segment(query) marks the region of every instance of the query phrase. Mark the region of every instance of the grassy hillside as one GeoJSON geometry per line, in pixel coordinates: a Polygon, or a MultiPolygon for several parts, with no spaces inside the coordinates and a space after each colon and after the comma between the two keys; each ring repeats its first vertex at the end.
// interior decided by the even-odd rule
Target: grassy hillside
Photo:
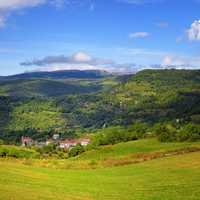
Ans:
{"type": "Polygon", "coordinates": [[[133,155],[136,154],[143,153],[160,152],[164,152],[181,149],[185,148],[190,147],[200,146],[200,142],[191,143],[187,142],[183,143],[162,143],[157,140],[157,139],[153,138],[151,139],[145,139],[134,141],[119,143],[119,144],[103,146],[99,147],[95,150],[88,151],[82,154],[77,158],[75,159],[82,160],[95,160],[99,161],[113,159],[129,158],[133,155]]]}
{"type": "Polygon", "coordinates": [[[0,198],[6,200],[14,199],[15,200],[24,200],[28,199],[33,200],[52,200],[56,199],[61,200],[103,200],[101,199],[110,200],[114,199],[133,200],[164,200],[199,200],[199,195],[200,191],[199,187],[200,183],[200,161],[199,159],[200,153],[193,153],[154,160],[138,164],[112,168],[87,170],[60,170],[28,166],[9,160],[0,160],[0,198]]]}
{"type": "MultiPolygon", "coordinates": [[[[102,146],[93,150],[88,151],[76,157],[66,159],[68,155],[62,159],[56,156],[52,157],[46,157],[46,159],[30,159],[16,160],[16,162],[26,165],[30,165],[30,166],[61,169],[67,169],[65,170],[74,169],[95,169],[129,165],[132,164],[140,163],[156,159],[160,159],[166,157],[171,157],[171,156],[187,154],[194,152],[200,152],[200,142],[168,143],[162,143],[155,139],[144,139],[140,140],[131,142],[121,143],[113,145],[102,146]]],[[[13,156],[8,156],[9,157],[15,157],[13,156]]],[[[39,156],[42,158],[43,155],[39,156]]],[[[12,147],[11,150],[12,153],[12,147]]]]}

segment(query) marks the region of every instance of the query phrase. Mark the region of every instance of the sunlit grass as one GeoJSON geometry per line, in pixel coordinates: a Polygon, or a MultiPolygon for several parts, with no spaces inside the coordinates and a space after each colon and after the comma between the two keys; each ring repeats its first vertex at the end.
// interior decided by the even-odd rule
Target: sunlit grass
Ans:
{"type": "Polygon", "coordinates": [[[61,170],[22,165],[20,163],[0,161],[0,199],[8,200],[12,199],[17,200],[26,200],[24,199],[36,200],[40,199],[48,200],[55,199],[74,200],[78,199],[83,200],[89,199],[98,200],[109,199],[138,200],[199,200],[200,187],[200,153],[196,153],[198,152],[166,158],[163,158],[138,164],[111,168],[87,170],[61,170]]]}

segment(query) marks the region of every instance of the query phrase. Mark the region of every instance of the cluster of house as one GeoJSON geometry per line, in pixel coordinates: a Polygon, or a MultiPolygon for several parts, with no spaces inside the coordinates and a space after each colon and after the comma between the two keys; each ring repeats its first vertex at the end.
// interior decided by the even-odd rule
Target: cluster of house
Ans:
{"type": "Polygon", "coordinates": [[[59,134],[54,134],[52,138],[52,139],[47,140],[44,142],[39,142],[34,140],[30,137],[21,136],[21,142],[22,146],[32,146],[34,145],[40,147],[46,146],[50,144],[57,144],[59,148],[66,149],[70,149],[72,147],[77,146],[75,145],[79,144],[83,146],[86,146],[91,143],[90,139],[86,138],[78,139],[72,139],[60,140],[60,138],[59,134]]]}

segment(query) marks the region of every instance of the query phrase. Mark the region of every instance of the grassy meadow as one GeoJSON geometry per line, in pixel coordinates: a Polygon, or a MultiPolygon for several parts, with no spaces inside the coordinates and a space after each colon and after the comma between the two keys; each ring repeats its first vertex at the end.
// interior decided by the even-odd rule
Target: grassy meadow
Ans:
{"type": "Polygon", "coordinates": [[[76,158],[65,160],[60,160],[18,159],[8,158],[0,159],[0,199],[9,200],[89,200],[101,200],[105,199],[112,200],[200,200],[200,150],[199,152],[200,143],[161,143],[154,139],[146,139],[131,142],[116,144],[116,145],[101,147],[99,149],[87,152],[76,158]],[[141,162],[134,162],[126,163],[120,162],[124,159],[129,160],[139,159],[141,162]],[[117,165],[112,165],[113,159],[116,161],[117,165]],[[159,155],[156,157],[151,155],[159,155]]]}
{"type": "Polygon", "coordinates": [[[127,200],[200,200],[200,186],[200,152],[158,159],[138,164],[109,168],[89,170],[66,170],[28,166],[13,162],[0,161],[0,198],[6,200],[56,200],[100,200],[105,199],[112,200],[112,199],[127,200]]]}
{"type": "Polygon", "coordinates": [[[95,150],[87,151],[75,159],[84,160],[92,160],[90,159],[97,160],[105,160],[113,158],[117,158],[116,159],[133,155],[140,153],[161,152],[162,152],[179,149],[183,148],[200,146],[200,142],[196,142],[192,143],[188,142],[181,142],[183,143],[177,142],[169,142],[163,143],[159,142],[156,138],[153,138],[149,139],[143,139],[134,141],[124,142],[117,144],[113,145],[101,146],[99,147],[95,150]]]}

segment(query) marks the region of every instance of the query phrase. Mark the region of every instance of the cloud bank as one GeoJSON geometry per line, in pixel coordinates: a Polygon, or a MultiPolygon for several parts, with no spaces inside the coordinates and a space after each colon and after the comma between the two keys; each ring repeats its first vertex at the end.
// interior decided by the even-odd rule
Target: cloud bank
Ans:
{"type": "Polygon", "coordinates": [[[62,56],[48,56],[42,59],[33,59],[32,61],[28,61],[20,63],[20,65],[25,66],[34,66],[39,67],[35,70],[40,71],[47,71],[66,70],[75,70],[73,69],[80,70],[105,70],[110,72],[119,73],[130,73],[134,71],[136,71],[136,65],[132,63],[122,63],[124,64],[117,63],[112,60],[93,57],[86,53],[80,51],[68,56],[60,55],[62,56]]]}
{"type": "MultiPolygon", "coordinates": [[[[134,73],[141,70],[146,69],[169,69],[173,68],[180,69],[198,69],[200,65],[200,58],[196,57],[190,57],[168,54],[160,53],[160,56],[162,56],[162,63],[158,64],[150,65],[143,65],[132,63],[118,63],[112,60],[108,59],[97,58],[90,55],[85,52],[80,51],[68,56],[60,55],[62,56],[48,56],[41,59],[34,59],[30,61],[22,62],[21,65],[24,66],[34,66],[37,68],[33,71],[46,71],[69,70],[104,70],[113,73],[125,74],[134,73]]],[[[146,52],[149,56],[149,52],[137,51],[138,55],[145,55],[146,52]]]]}
{"type": "Polygon", "coordinates": [[[101,59],[92,57],[88,54],[80,51],[75,53],[70,56],[63,56],[65,55],[57,56],[48,56],[42,59],[34,59],[31,61],[22,62],[21,65],[26,66],[33,66],[31,65],[40,66],[47,66],[53,64],[83,64],[94,65],[98,65],[113,64],[113,61],[108,59],[101,59]]]}

